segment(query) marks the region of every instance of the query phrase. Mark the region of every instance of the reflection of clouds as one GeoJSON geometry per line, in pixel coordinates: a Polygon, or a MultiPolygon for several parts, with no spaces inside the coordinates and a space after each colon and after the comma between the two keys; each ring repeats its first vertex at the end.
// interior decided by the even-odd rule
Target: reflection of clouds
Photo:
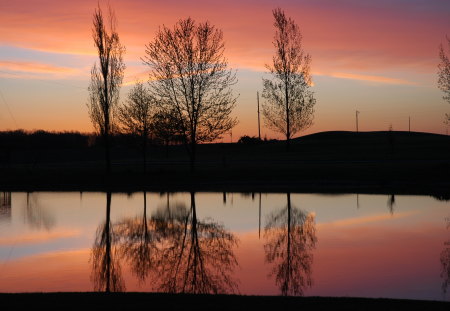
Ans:
{"type": "MultiPolygon", "coordinates": [[[[442,289],[442,290],[445,295],[450,284],[450,240],[448,240],[448,241],[444,243],[444,248],[440,255],[441,269],[441,277],[443,278],[442,289]]],[[[446,220],[447,225],[447,229],[450,229],[450,217],[447,217],[446,220]]]]}
{"type": "Polygon", "coordinates": [[[0,237],[0,246],[15,245],[28,244],[32,244],[45,243],[54,240],[68,238],[72,238],[80,236],[81,232],[80,230],[65,230],[63,231],[41,232],[30,234],[24,234],[8,238],[0,237]]]}
{"type": "Polygon", "coordinates": [[[393,215],[389,215],[383,214],[361,217],[349,218],[330,222],[326,223],[321,223],[317,225],[319,226],[331,225],[338,227],[344,226],[359,225],[363,225],[369,223],[378,222],[387,220],[391,220],[405,218],[415,215],[420,213],[420,211],[412,211],[406,212],[397,213],[393,215]]]}
{"type": "Polygon", "coordinates": [[[49,230],[55,225],[55,220],[53,216],[39,203],[39,193],[27,193],[27,198],[25,212],[25,220],[31,228],[38,229],[46,228],[44,229],[49,230]]]}

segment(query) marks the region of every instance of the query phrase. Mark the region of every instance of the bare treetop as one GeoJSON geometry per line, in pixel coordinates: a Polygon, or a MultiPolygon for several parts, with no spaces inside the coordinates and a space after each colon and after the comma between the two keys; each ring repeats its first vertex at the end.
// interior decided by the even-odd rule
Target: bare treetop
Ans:
{"type": "MultiPolygon", "coordinates": [[[[440,62],[438,66],[438,86],[444,93],[443,99],[450,103],[450,38],[447,36],[447,54],[444,47],[441,43],[439,51],[440,62]]],[[[447,122],[450,122],[450,114],[446,114],[447,122]]]]}
{"type": "Polygon", "coordinates": [[[286,136],[287,145],[289,148],[289,142],[292,136],[312,125],[315,101],[312,91],[309,90],[312,84],[310,69],[311,58],[309,54],[305,53],[302,44],[302,36],[299,27],[292,18],[287,18],[282,10],[278,8],[273,11],[275,31],[273,44],[275,48],[275,54],[272,60],[272,65],[266,65],[273,77],[272,79],[263,79],[264,90],[262,95],[265,100],[263,107],[263,114],[265,118],[265,122],[268,127],[286,136]]]}
{"type": "Polygon", "coordinates": [[[270,72],[276,74],[281,79],[291,79],[290,74],[302,74],[305,86],[312,84],[310,69],[311,56],[304,52],[302,44],[302,35],[298,26],[293,19],[286,17],[283,11],[279,7],[273,11],[275,32],[273,44],[276,49],[276,53],[273,57],[273,65],[266,65],[270,72]]]}
{"type": "Polygon", "coordinates": [[[117,21],[111,7],[108,7],[109,12],[108,21],[108,25],[105,24],[102,11],[99,7],[94,11],[92,34],[99,58],[99,64],[95,63],[91,71],[91,83],[89,87],[90,97],[89,110],[91,119],[95,128],[102,134],[111,132],[112,124],[113,111],[119,100],[119,93],[123,78],[123,74],[125,67],[122,56],[125,51],[125,47],[121,45],[116,28],[117,21]]]}
{"type": "Polygon", "coordinates": [[[155,39],[146,46],[146,56],[142,59],[150,68],[150,90],[163,109],[171,113],[175,127],[189,147],[191,159],[195,158],[195,144],[202,142],[209,142],[215,140],[228,131],[237,123],[230,115],[237,102],[230,87],[236,82],[235,73],[228,69],[228,63],[224,56],[223,32],[208,22],[196,23],[191,17],[177,22],[172,29],[162,26],[156,34],[155,39]]]}
{"type": "Polygon", "coordinates": [[[121,130],[126,133],[131,133],[148,138],[150,131],[152,120],[155,113],[155,104],[153,99],[148,92],[142,82],[138,81],[128,94],[126,102],[118,108],[118,118],[120,121],[122,129],[121,130]]]}
{"type": "Polygon", "coordinates": [[[95,129],[103,138],[105,145],[105,156],[107,172],[110,172],[110,156],[109,137],[114,129],[114,115],[119,99],[119,93],[123,78],[125,67],[122,56],[126,49],[121,45],[118,34],[116,30],[116,19],[113,10],[108,6],[109,13],[107,25],[105,24],[101,8],[99,7],[94,11],[92,34],[94,40],[94,44],[97,50],[99,59],[99,64],[95,63],[91,71],[91,82],[89,88],[90,99],[88,104],[89,114],[95,129]]]}

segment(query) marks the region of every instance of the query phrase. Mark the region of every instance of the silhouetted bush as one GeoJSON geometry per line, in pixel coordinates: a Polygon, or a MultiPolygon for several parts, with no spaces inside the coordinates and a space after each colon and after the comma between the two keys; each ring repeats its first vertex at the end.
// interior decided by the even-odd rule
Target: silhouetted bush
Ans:
{"type": "Polygon", "coordinates": [[[262,140],[257,137],[253,136],[251,137],[247,135],[245,135],[239,138],[238,143],[243,144],[258,144],[262,142],[262,140]]]}

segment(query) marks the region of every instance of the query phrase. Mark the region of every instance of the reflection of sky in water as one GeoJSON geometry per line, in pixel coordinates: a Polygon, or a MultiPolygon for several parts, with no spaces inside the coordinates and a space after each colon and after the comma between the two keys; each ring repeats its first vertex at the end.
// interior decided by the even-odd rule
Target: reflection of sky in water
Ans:
{"type": "MultiPolygon", "coordinates": [[[[312,272],[313,286],[304,290],[306,295],[355,296],[434,299],[443,299],[440,257],[450,236],[450,231],[446,226],[446,217],[450,217],[450,203],[429,197],[396,195],[393,201],[390,195],[337,195],[291,194],[292,206],[315,216],[317,242],[313,254],[312,272]]],[[[35,192],[31,193],[12,193],[9,221],[0,223],[0,292],[17,291],[84,291],[93,289],[90,280],[90,253],[97,229],[106,217],[106,193],[54,193],[35,192]]],[[[265,261],[263,231],[269,215],[286,207],[286,194],[261,194],[261,239],[258,234],[259,220],[259,193],[251,194],[227,193],[225,203],[223,193],[199,193],[195,195],[196,215],[199,220],[218,223],[237,237],[239,243],[234,252],[239,265],[234,274],[240,280],[239,289],[242,294],[280,294],[273,278],[267,278],[271,268],[265,261]]],[[[111,212],[111,224],[135,217],[143,218],[143,193],[123,194],[117,193],[112,195],[111,212]]],[[[190,208],[190,193],[165,194],[147,193],[147,217],[151,217],[158,208],[163,209],[169,200],[171,206],[181,203],[190,208]]],[[[128,291],[150,290],[149,284],[137,282],[126,263],[122,263],[122,274],[128,291]]]]}

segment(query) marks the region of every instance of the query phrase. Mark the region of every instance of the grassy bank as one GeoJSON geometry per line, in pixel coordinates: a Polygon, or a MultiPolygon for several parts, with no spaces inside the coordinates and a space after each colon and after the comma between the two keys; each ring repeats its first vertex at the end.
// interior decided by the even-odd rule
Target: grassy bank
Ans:
{"type": "Polygon", "coordinates": [[[0,294],[0,298],[2,302],[2,310],[20,310],[33,309],[38,307],[47,310],[135,310],[152,309],[175,310],[297,310],[322,310],[326,309],[339,310],[449,310],[450,306],[449,302],[415,300],[357,298],[305,297],[252,296],[222,295],[199,295],[177,294],[129,293],[58,293],[34,294],[0,294]]]}
{"type": "Polygon", "coordinates": [[[167,149],[161,146],[150,146],[151,158],[147,166],[147,173],[143,174],[142,161],[138,152],[129,146],[121,145],[115,147],[112,152],[113,166],[111,175],[106,177],[102,146],[87,148],[59,148],[55,146],[25,150],[11,150],[1,163],[0,172],[0,185],[1,189],[20,190],[101,190],[108,189],[126,191],[139,190],[172,191],[287,191],[310,192],[356,192],[430,194],[444,195],[450,191],[450,137],[436,134],[399,132],[369,132],[365,133],[343,132],[325,132],[306,136],[293,140],[291,150],[286,152],[284,141],[274,141],[255,144],[208,144],[199,146],[195,172],[190,171],[189,160],[182,145],[171,146],[167,149]]]}

